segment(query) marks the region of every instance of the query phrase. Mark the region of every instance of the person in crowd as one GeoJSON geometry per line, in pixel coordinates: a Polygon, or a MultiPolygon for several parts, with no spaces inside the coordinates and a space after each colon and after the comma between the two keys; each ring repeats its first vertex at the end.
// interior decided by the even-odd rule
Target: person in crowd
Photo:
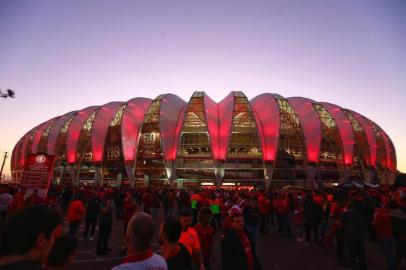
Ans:
{"type": "Polygon", "coordinates": [[[258,201],[259,212],[260,220],[260,231],[262,234],[266,234],[268,233],[269,213],[269,201],[265,194],[261,193],[259,196],[258,201]]]}
{"type": "Polygon", "coordinates": [[[69,223],[69,230],[68,234],[73,237],[75,237],[77,231],[80,225],[80,224],[84,217],[85,212],[85,208],[83,204],[81,196],[79,194],[77,195],[76,195],[74,200],[70,203],[67,214],[66,218],[69,223]]]}
{"type": "Polygon", "coordinates": [[[320,240],[326,250],[329,250],[332,246],[332,240],[330,236],[330,215],[332,200],[332,198],[327,199],[327,197],[323,197],[319,195],[322,201],[321,200],[322,212],[322,217],[320,233],[320,240]]]}
{"type": "Polygon", "coordinates": [[[46,270],[67,270],[71,269],[71,267],[75,259],[75,254],[78,244],[78,240],[72,236],[66,235],[56,239],[56,240],[48,256],[47,261],[47,265],[46,270]]]}
{"type": "Polygon", "coordinates": [[[215,232],[220,229],[221,225],[221,201],[218,195],[216,194],[212,194],[211,197],[210,204],[210,208],[212,212],[213,217],[211,223],[212,226],[215,231],[215,232]]]}
{"type": "Polygon", "coordinates": [[[396,257],[398,264],[402,264],[402,259],[405,258],[406,260],[406,209],[400,205],[394,200],[390,200],[389,203],[390,215],[391,219],[393,236],[395,240],[396,257]]]}
{"type": "Polygon", "coordinates": [[[347,265],[345,255],[344,253],[345,249],[345,237],[344,230],[342,222],[342,215],[344,212],[345,205],[345,201],[341,198],[340,200],[333,202],[330,212],[331,228],[331,234],[336,238],[337,248],[336,246],[337,254],[337,259],[339,264],[345,266],[347,265]]]}
{"type": "Polygon", "coordinates": [[[243,212],[243,216],[244,220],[245,228],[249,235],[251,240],[254,247],[255,249],[256,245],[256,242],[258,230],[260,219],[260,214],[258,205],[257,201],[255,197],[251,197],[248,204],[244,207],[243,212]]]}
{"type": "Polygon", "coordinates": [[[97,227],[98,216],[99,218],[100,207],[102,202],[97,191],[91,193],[89,200],[87,202],[85,218],[85,229],[83,233],[83,238],[86,239],[89,237],[89,240],[92,241],[94,236],[96,225],[97,227]]]}
{"type": "Polygon", "coordinates": [[[164,218],[167,218],[165,217],[170,216],[168,215],[169,209],[169,196],[170,190],[168,189],[164,189],[162,194],[161,197],[164,214],[164,218]]]}
{"type": "Polygon", "coordinates": [[[34,189],[31,195],[24,200],[24,206],[30,206],[40,204],[44,204],[45,202],[45,201],[40,195],[39,197],[39,193],[38,189],[34,189]]]}
{"type": "Polygon", "coordinates": [[[14,195],[10,203],[9,202],[8,212],[8,216],[12,215],[13,214],[24,206],[24,198],[26,190],[24,187],[20,187],[17,193],[15,194],[14,195]]]}
{"type": "Polygon", "coordinates": [[[304,242],[304,215],[303,200],[302,196],[298,195],[296,201],[295,200],[294,217],[294,222],[296,230],[296,236],[295,234],[296,240],[296,241],[300,243],[304,242]]]}
{"type": "Polygon", "coordinates": [[[221,243],[222,265],[223,269],[244,270],[256,270],[263,269],[257,257],[257,255],[249,235],[245,229],[244,223],[244,219],[241,213],[234,211],[230,217],[232,226],[223,239],[221,243]]]}
{"type": "Polygon", "coordinates": [[[137,206],[135,201],[130,191],[127,191],[126,196],[126,197],[124,200],[124,234],[126,234],[128,225],[129,222],[136,211],[137,210],[137,206]]]}
{"type": "Polygon", "coordinates": [[[167,263],[168,270],[193,270],[193,263],[192,258],[190,254],[183,244],[178,242],[181,235],[182,226],[180,221],[169,215],[165,220],[163,224],[161,224],[159,238],[162,245],[161,254],[165,259],[167,263]]]}
{"type": "Polygon", "coordinates": [[[183,244],[191,255],[193,259],[195,264],[199,267],[200,270],[205,270],[199,239],[195,230],[191,227],[192,221],[192,214],[190,210],[187,209],[182,211],[180,217],[180,221],[182,225],[182,230],[180,238],[179,243],[183,244]]]}
{"type": "Polygon", "coordinates": [[[99,233],[97,243],[97,255],[103,255],[107,253],[107,252],[112,250],[108,247],[108,242],[112,228],[113,220],[114,205],[112,199],[111,199],[109,194],[106,194],[101,205],[101,207],[99,217],[99,233]]]}
{"type": "Polygon", "coordinates": [[[71,188],[65,187],[63,190],[61,197],[61,207],[64,214],[66,214],[68,210],[69,204],[73,195],[73,192],[71,188]]]}
{"type": "Polygon", "coordinates": [[[197,218],[198,212],[200,208],[200,203],[201,197],[198,191],[195,191],[191,196],[191,206],[193,218],[192,221],[192,225],[195,225],[197,222],[197,218]]]}
{"type": "Polygon", "coordinates": [[[178,192],[177,197],[177,203],[178,209],[180,213],[184,211],[185,210],[190,209],[191,201],[190,195],[189,194],[186,190],[182,189],[181,188],[178,192]]]}
{"type": "Polygon", "coordinates": [[[157,270],[167,270],[167,263],[163,257],[153,252],[151,248],[151,244],[155,229],[155,225],[152,216],[144,212],[136,212],[131,219],[128,225],[126,242],[128,253],[127,257],[124,259],[123,263],[111,269],[114,270],[148,270],[152,269],[157,270]]]}
{"type": "Polygon", "coordinates": [[[212,254],[212,248],[214,237],[215,232],[213,228],[210,224],[212,217],[212,211],[207,207],[203,207],[205,208],[201,208],[198,214],[198,223],[193,227],[198,235],[200,245],[203,256],[203,261],[206,269],[210,269],[212,254]]]}
{"type": "Polygon", "coordinates": [[[288,198],[282,194],[279,194],[277,198],[275,204],[277,216],[278,226],[278,232],[284,237],[290,238],[292,237],[292,233],[290,223],[290,202],[288,198]]]}
{"type": "Polygon", "coordinates": [[[151,214],[151,209],[153,205],[153,196],[150,190],[148,189],[147,188],[142,196],[142,200],[144,212],[151,214]]]}
{"type": "Polygon", "coordinates": [[[156,190],[153,190],[152,194],[151,192],[151,214],[155,221],[156,220],[157,220],[159,216],[161,206],[161,202],[160,202],[158,194],[156,190]]]}
{"type": "Polygon", "coordinates": [[[44,205],[34,205],[22,209],[14,213],[6,222],[0,236],[0,269],[12,269],[16,270],[20,269],[41,270],[56,239],[61,233],[62,216],[53,209],[48,208],[44,205]]]}
{"type": "Polygon", "coordinates": [[[319,233],[318,229],[323,217],[323,213],[322,209],[313,199],[311,192],[307,192],[304,202],[304,223],[306,234],[306,245],[310,245],[310,235],[311,231],[313,231],[314,237],[314,244],[317,245],[318,243],[318,233],[319,233]]]}
{"type": "Polygon", "coordinates": [[[365,241],[367,230],[364,218],[357,208],[357,201],[351,200],[348,204],[348,208],[346,212],[343,213],[342,218],[343,227],[345,236],[349,259],[351,269],[356,270],[366,270],[365,241]]]}
{"type": "Polygon", "coordinates": [[[388,209],[382,204],[381,207],[376,209],[373,222],[375,233],[380,245],[386,260],[388,270],[394,270],[398,269],[397,262],[395,256],[393,252],[393,244],[392,240],[393,236],[392,231],[392,224],[390,215],[388,209]]]}
{"type": "Polygon", "coordinates": [[[124,217],[124,201],[126,197],[126,193],[121,187],[120,189],[115,195],[114,206],[115,204],[116,219],[123,219],[124,217]]]}
{"type": "Polygon", "coordinates": [[[272,189],[270,189],[268,193],[269,205],[269,213],[268,213],[271,226],[272,225],[276,225],[275,220],[275,214],[274,197],[275,195],[272,189]]]}
{"type": "Polygon", "coordinates": [[[9,189],[5,188],[1,190],[0,191],[0,225],[1,227],[4,223],[6,219],[8,208],[13,196],[10,194],[9,189]]]}

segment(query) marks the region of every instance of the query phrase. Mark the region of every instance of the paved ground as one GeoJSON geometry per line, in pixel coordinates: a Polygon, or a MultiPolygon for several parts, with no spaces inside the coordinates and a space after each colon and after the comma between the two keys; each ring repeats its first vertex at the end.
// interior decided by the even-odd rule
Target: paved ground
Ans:
{"type": "MultiPolygon", "coordinates": [[[[335,258],[335,251],[333,250],[328,254],[320,248],[312,246],[308,247],[293,240],[282,238],[275,232],[277,228],[273,227],[269,235],[259,235],[258,240],[258,254],[264,270],[270,269],[281,270],[287,269],[316,270],[322,269],[341,270],[349,269],[337,264],[335,258]]],[[[80,242],[76,260],[72,270],[87,269],[98,269],[96,270],[110,269],[121,262],[124,256],[122,250],[124,243],[122,221],[116,221],[113,227],[112,234],[110,240],[110,247],[114,250],[103,256],[96,256],[95,251],[97,236],[93,241],[87,240],[80,242]]],[[[366,249],[368,265],[368,269],[375,270],[381,270],[385,269],[384,258],[376,242],[367,242],[366,249]]],[[[218,240],[218,235],[215,252],[216,256],[213,269],[217,270],[221,270],[221,259],[218,240]]],[[[78,233],[78,237],[84,231],[82,226],[78,233]]],[[[404,264],[398,269],[406,269],[406,264],[404,264]]],[[[155,243],[154,248],[158,250],[159,246],[155,243]]]]}

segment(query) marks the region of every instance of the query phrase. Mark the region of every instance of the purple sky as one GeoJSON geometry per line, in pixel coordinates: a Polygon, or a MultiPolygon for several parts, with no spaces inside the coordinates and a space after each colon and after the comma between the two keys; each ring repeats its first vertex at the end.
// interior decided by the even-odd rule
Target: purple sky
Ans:
{"type": "MultiPolygon", "coordinates": [[[[0,151],[11,152],[15,143],[32,127],[55,116],[92,105],[100,105],[114,100],[125,101],[135,97],[153,97],[166,92],[177,94],[187,101],[195,90],[204,90],[217,102],[233,90],[241,90],[250,98],[264,92],[274,92],[286,97],[303,96],[319,101],[326,101],[357,111],[379,124],[393,140],[397,151],[399,170],[406,172],[406,0],[325,1],[279,0],[269,1],[173,1],[99,1],[41,1],[0,0],[0,89],[14,88],[18,98],[0,100],[0,118],[1,124],[0,151]]],[[[5,172],[9,175],[9,161],[5,172]]]]}

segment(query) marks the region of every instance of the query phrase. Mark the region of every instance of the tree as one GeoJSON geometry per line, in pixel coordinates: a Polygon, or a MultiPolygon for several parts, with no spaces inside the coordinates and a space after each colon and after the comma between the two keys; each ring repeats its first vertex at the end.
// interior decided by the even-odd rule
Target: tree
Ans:
{"type": "Polygon", "coordinates": [[[2,92],[0,88],[0,97],[5,98],[9,98],[7,97],[14,98],[15,98],[15,91],[11,89],[7,89],[5,93],[2,92]]]}

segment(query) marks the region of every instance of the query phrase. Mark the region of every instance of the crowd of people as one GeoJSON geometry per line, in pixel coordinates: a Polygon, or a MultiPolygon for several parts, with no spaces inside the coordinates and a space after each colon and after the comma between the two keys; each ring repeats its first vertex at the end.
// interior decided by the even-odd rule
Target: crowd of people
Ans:
{"type": "Polygon", "coordinates": [[[76,187],[55,186],[50,190],[46,199],[40,197],[35,189],[27,198],[24,189],[17,186],[5,186],[0,191],[0,269],[69,269],[74,261],[75,251],[81,241],[95,241],[95,253],[101,256],[111,251],[109,244],[113,222],[123,222],[126,247],[122,248],[125,255],[124,262],[113,269],[211,269],[216,259],[214,255],[215,245],[220,244],[222,269],[263,269],[257,254],[257,240],[260,234],[268,234],[274,227],[281,237],[294,240],[306,246],[316,246],[327,251],[335,249],[338,263],[356,269],[367,269],[365,246],[366,240],[375,241],[380,245],[388,269],[397,269],[406,260],[406,190],[401,187],[371,187],[367,186],[339,187],[328,190],[309,190],[298,188],[273,190],[237,189],[202,189],[198,190],[172,189],[166,187],[146,188],[86,186],[76,187]],[[156,240],[161,248],[153,250],[151,245],[156,240]],[[85,229],[79,234],[79,228],[82,223],[85,229]]]}

